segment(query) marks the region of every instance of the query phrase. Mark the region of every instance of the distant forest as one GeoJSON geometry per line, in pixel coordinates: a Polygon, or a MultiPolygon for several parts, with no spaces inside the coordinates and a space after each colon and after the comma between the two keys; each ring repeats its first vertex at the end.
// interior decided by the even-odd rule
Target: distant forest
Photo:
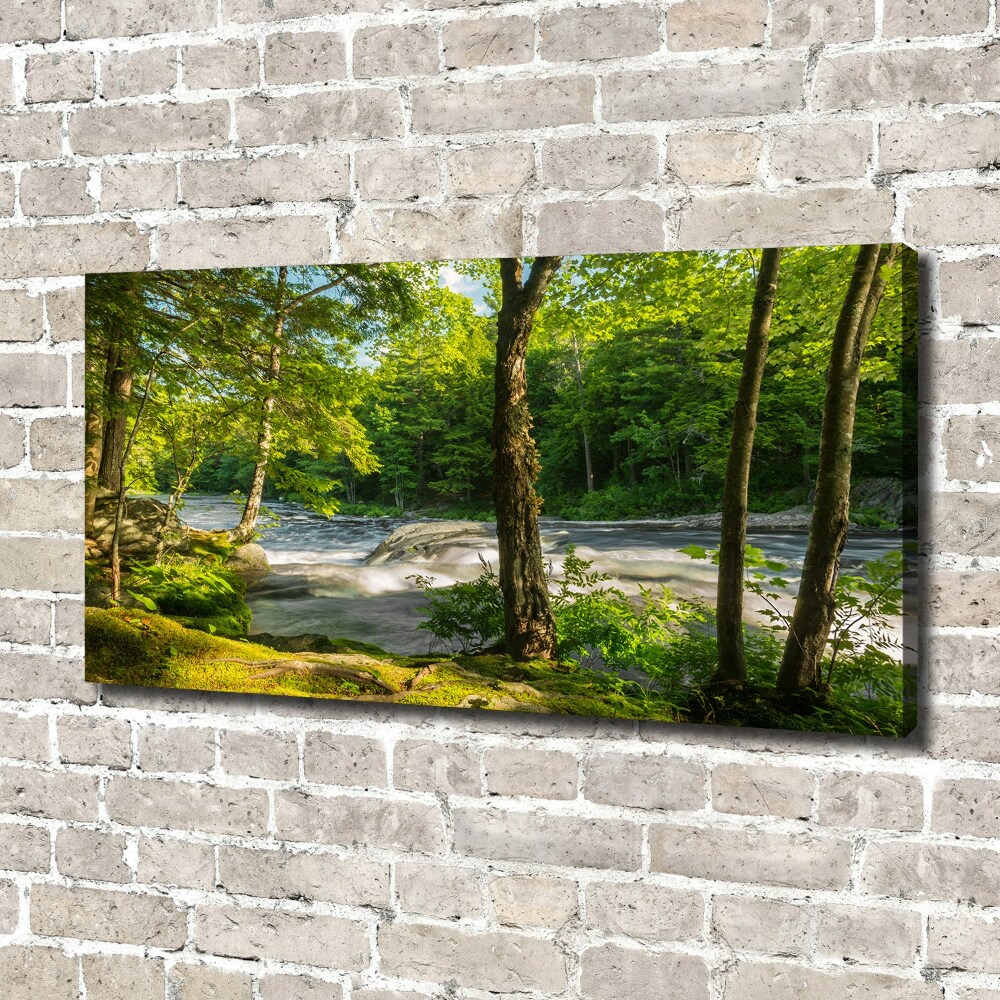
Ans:
{"type": "MultiPolygon", "coordinates": [[[[748,252],[575,258],[563,263],[536,318],[527,355],[529,398],[541,468],[537,484],[543,515],[588,519],[671,516],[719,509],[755,274],[748,252]]],[[[441,285],[431,273],[407,276],[416,294],[414,308],[366,330],[343,329],[335,361],[348,379],[351,449],[326,459],[316,457],[308,442],[289,442],[265,485],[264,500],[322,500],[327,508],[362,514],[434,509],[472,516],[491,516],[491,432],[499,281],[495,262],[469,262],[462,285],[480,290],[481,303],[441,285]]],[[[826,372],[838,305],[846,293],[854,247],[786,249],[759,408],[749,495],[750,510],[775,511],[806,501],[816,473],[826,372]]],[[[916,355],[905,352],[901,336],[904,275],[897,261],[865,353],[854,433],[853,478],[900,477],[906,451],[915,449],[911,406],[916,355]]],[[[249,492],[257,454],[238,430],[222,448],[204,456],[191,476],[188,491],[220,494],[249,492]]],[[[147,437],[150,447],[136,452],[139,486],[167,494],[176,487],[176,469],[169,449],[147,437]]]]}

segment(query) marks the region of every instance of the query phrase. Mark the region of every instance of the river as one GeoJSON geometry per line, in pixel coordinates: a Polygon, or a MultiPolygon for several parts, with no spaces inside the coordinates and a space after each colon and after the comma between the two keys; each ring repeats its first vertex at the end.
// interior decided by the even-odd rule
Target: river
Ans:
{"type": "MultiPolygon", "coordinates": [[[[275,572],[247,596],[253,616],[252,631],[287,635],[319,633],[371,642],[397,653],[427,653],[431,636],[416,630],[424,597],[411,578],[417,574],[434,578],[436,586],[475,578],[481,571],[480,556],[497,566],[495,540],[472,531],[425,546],[422,553],[366,565],[377,546],[401,526],[417,524],[413,518],[321,517],[296,504],[270,503],[281,522],[264,533],[261,543],[275,572]]],[[[655,522],[574,522],[542,518],[541,530],[546,559],[558,574],[567,544],[575,544],[579,556],[594,561],[594,568],[613,574],[626,592],[636,594],[640,586],[667,584],[681,595],[714,599],[716,569],[705,560],[693,560],[678,550],[693,544],[711,548],[718,544],[718,531],[674,527],[655,522]]],[[[787,565],[790,609],[806,544],[806,531],[798,529],[751,531],[748,540],[772,558],[787,565]]],[[[187,497],[181,518],[192,527],[216,530],[235,526],[239,510],[228,497],[187,497]]],[[[847,568],[900,548],[899,534],[859,531],[849,539],[842,560],[847,568]]],[[[428,522],[447,529],[449,522],[428,522]]],[[[751,620],[755,608],[747,602],[751,620]]]]}

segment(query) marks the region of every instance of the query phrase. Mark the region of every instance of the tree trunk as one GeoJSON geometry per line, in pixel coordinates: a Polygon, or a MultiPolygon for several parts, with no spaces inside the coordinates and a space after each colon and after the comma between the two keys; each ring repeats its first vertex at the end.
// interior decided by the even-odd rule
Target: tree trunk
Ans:
{"type": "Polygon", "coordinates": [[[507,653],[518,660],[554,658],[556,647],[556,631],[549,598],[538,525],[539,499],[533,486],[539,469],[537,449],[531,435],[531,417],[528,404],[525,360],[532,325],[547,286],[562,260],[558,257],[536,257],[527,283],[522,280],[522,262],[518,259],[501,259],[502,301],[497,327],[497,355],[495,375],[495,405],[492,432],[494,467],[493,488],[496,514],[499,557],[499,575],[504,607],[504,637],[507,653]]]}
{"type": "Polygon", "coordinates": [[[133,382],[133,372],[131,364],[123,351],[118,347],[113,346],[109,350],[105,379],[105,397],[106,413],[103,429],[103,437],[98,475],[98,487],[117,492],[121,489],[123,470],[122,457],[126,446],[128,407],[131,399],[133,382]]]}
{"type": "Polygon", "coordinates": [[[278,290],[272,343],[266,385],[266,394],[262,402],[261,417],[256,450],[257,459],[251,484],[239,524],[231,533],[231,538],[238,543],[248,542],[254,535],[261,508],[273,438],[273,424],[272,417],[276,401],[277,384],[281,370],[281,345],[285,316],[285,293],[287,285],[287,268],[282,266],[279,270],[278,290]]]}
{"type": "Polygon", "coordinates": [[[731,437],[722,501],[722,514],[717,597],[717,643],[719,663],[715,678],[719,682],[744,683],[746,679],[743,627],[743,604],[748,488],[760,390],[766,362],[782,249],[765,249],[762,253],[741,376],[734,410],[731,437]]]}
{"type": "Polygon", "coordinates": [[[848,532],[854,422],[862,359],[873,320],[886,287],[884,268],[892,262],[899,248],[895,245],[869,245],[861,247],[833,340],[822,422],[815,498],[800,585],[777,682],[778,691],[788,695],[807,688],[819,689],[822,682],[821,665],[835,613],[835,592],[840,566],[840,557],[848,532]]]}

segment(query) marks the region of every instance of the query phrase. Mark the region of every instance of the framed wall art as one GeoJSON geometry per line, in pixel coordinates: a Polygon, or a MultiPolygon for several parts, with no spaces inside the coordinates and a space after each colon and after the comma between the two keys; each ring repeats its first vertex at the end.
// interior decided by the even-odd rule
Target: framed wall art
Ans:
{"type": "Polygon", "coordinates": [[[914,726],[913,555],[916,520],[916,259],[905,246],[869,245],[697,252],[151,272],[94,276],[87,279],[86,668],[88,680],[108,683],[428,706],[902,736],[914,726]]]}

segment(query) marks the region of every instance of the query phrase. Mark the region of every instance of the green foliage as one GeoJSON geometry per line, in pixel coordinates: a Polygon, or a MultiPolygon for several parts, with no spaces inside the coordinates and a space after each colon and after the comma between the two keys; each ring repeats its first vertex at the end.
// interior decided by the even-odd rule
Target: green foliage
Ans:
{"type": "Polygon", "coordinates": [[[474,653],[482,651],[496,642],[503,635],[503,605],[498,576],[491,566],[480,557],[484,572],[472,582],[460,582],[444,588],[434,588],[432,578],[420,575],[409,577],[426,595],[427,603],[423,613],[427,619],[416,627],[430,633],[454,652],[474,653]]]}

